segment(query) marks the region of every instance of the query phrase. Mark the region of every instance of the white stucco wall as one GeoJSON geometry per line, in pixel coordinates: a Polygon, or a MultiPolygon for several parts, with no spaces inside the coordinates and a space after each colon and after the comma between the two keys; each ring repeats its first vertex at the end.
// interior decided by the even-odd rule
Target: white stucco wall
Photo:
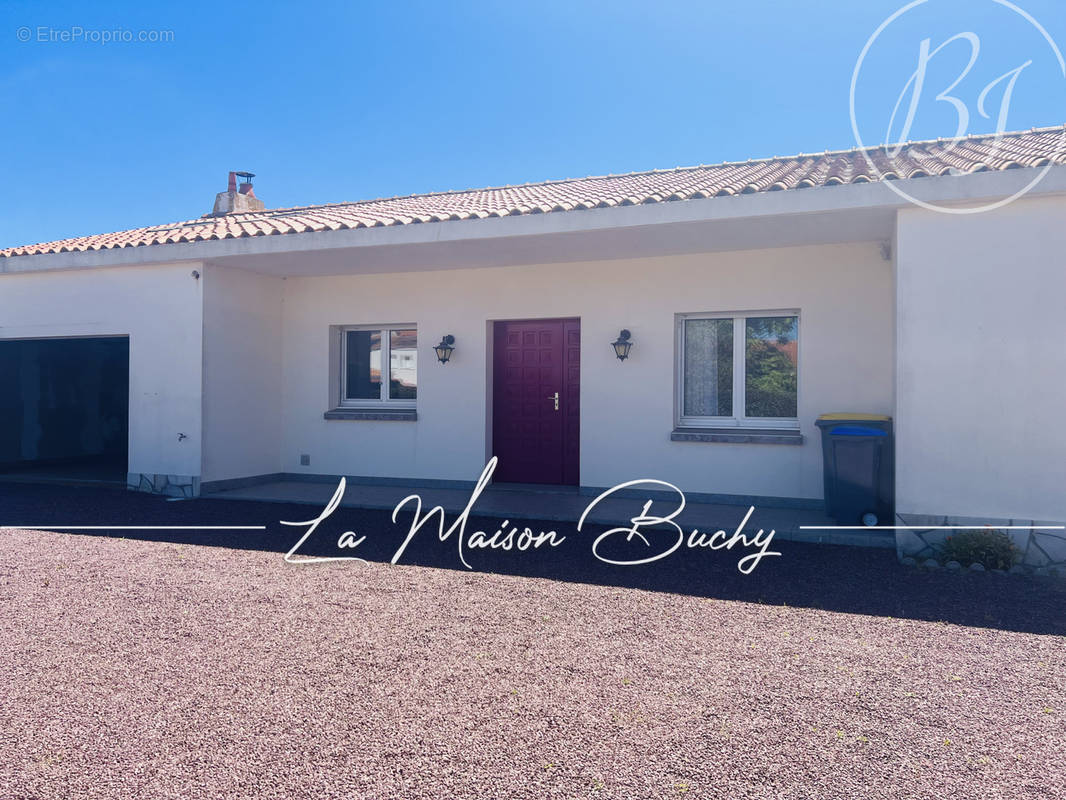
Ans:
{"type": "Polygon", "coordinates": [[[201,463],[202,285],[190,275],[200,264],[183,264],[0,275],[0,339],[125,335],[130,340],[129,472],[199,476],[201,463]],[[188,437],[179,441],[179,432],[188,437]]]}
{"type": "Polygon", "coordinates": [[[869,243],[583,263],[357,276],[290,278],[284,282],[283,325],[282,471],[388,477],[472,480],[482,471],[489,448],[486,429],[489,320],[579,316],[582,323],[582,381],[581,484],[604,487],[642,476],[667,480],[690,492],[812,498],[822,497],[821,445],[814,418],[829,410],[891,414],[893,393],[892,271],[875,244],[869,243]],[[670,442],[674,419],[675,313],[800,309],[799,414],[806,442],[803,446],[670,442]],[[321,416],[329,406],[329,325],[416,322],[419,331],[418,422],[328,421],[321,416]],[[609,345],[623,326],[631,329],[635,343],[629,362],[617,362],[609,345]],[[431,348],[445,332],[456,335],[456,353],[448,366],[436,364],[431,348]],[[300,453],[311,456],[311,466],[299,466],[300,453]]]}
{"type": "Polygon", "coordinates": [[[1066,298],[1066,197],[1023,199],[996,211],[958,217],[916,209],[901,210],[898,223],[897,509],[898,513],[998,520],[1066,521],[1066,429],[1061,422],[1066,383],[1066,339],[1063,335],[1063,314],[1066,298]]]}
{"type": "Polygon", "coordinates": [[[203,271],[204,302],[203,482],[275,473],[280,471],[282,351],[282,279],[208,264],[203,271]]]}

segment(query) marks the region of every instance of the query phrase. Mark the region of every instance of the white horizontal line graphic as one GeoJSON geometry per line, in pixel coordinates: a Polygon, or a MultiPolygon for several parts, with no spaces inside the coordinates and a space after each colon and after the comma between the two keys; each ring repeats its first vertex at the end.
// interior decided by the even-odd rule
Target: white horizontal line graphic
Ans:
{"type": "Polygon", "coordinates": [[[46,530],[51,529],[74,530],[266,530],[266,525],[254,526],[220,526],[198,525],[174,526],[154,525],[104,525],[90,526],[60,525],[49,523],[47,524],[30,524],[4,525],[4,527],[27,529],[41,529],[46,530]]]}
{"type": "Polygon", "coordinates": [[[861,525],[849,526],[819,526],[801,525],[798,529],[805,530],[979,530],[985,527],[1001,530],[1066,530],[1066,525],[1048,526],[1015,525],[1011,526],[993,525],[920,525],[898,526],[865,526],[861,525]]]}

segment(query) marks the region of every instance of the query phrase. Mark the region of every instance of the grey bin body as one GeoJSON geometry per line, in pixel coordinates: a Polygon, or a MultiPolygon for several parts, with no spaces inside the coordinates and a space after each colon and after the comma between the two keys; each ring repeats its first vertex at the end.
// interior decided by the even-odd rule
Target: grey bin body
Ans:
{"type": "Polygon", "coordinates": [[[822,433],[826,513],[843,525],[861,524],[863,515],[871,512],[877,515],[879,525],[892,525],[894,509],[894,439],[891,419],[820,419],[816,422],[822,433]]]}

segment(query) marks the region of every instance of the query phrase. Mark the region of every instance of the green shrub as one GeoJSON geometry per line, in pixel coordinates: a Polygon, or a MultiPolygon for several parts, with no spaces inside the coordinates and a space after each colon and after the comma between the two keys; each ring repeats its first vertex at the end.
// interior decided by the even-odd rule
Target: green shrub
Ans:
{"type": "Polygon", "coordinates": [[[967,567],[974,563],[979,563],[987,569],[1007,570],[1014,564],[1019,555],[1019,550],[1005,532],[989,528],[965,531],[947,537],[943,545],[942,558],[945,562],[956,561],[967,567]]]}

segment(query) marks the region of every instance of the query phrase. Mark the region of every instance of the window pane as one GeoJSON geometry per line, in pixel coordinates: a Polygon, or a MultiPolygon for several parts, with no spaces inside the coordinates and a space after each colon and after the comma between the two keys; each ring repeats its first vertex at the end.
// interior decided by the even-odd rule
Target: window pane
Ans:
{"type": "Polygon", "coordinates": [[[691,319],[684,322],[684,349],[683,380],[684,386],[683,415],[688,416],[733,416],[733,319],[691,319]]]}
{"type": "Polygon", "coordinates": [[[346,358],[346,380],[345,395],[346,399],[358,399],[381,400],[381,331],[377,330],[347,331],[346,358]]]}
{"type": "Polygon", "coordinates": [[[768,418],[797,418],[797,389],[798,317],[763,317],[746,319],[745,351],[746,357],[745,395],[745,416],[768,418]]]}
{"type": "Polygon", "coordinates": [[[412,400],[416,399],[417,383],[417,362],[416,331],[412,329],[390,331],[390,399],[397,399],[412,400]]]}

